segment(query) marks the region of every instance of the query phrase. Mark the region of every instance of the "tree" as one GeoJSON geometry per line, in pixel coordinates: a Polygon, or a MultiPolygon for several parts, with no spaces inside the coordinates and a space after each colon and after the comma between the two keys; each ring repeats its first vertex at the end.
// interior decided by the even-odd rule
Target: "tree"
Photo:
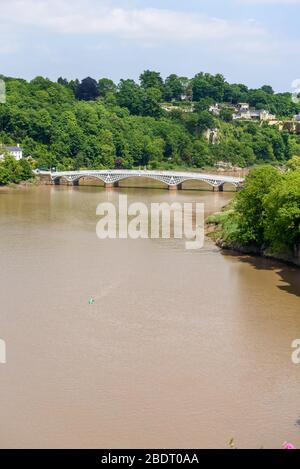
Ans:
{"type": "Polygon", "coordinates": [[[265,85],[261,87],[261,90],[268,94],[273,95],[274,93],[274,92],[273,88],[269,85],[265,85]]]}
{"type": "Polygon", "coordinates": [[[117,88],[114,82],[111,80],[107,78],[103,78],[98,81],[98,87],[99,95],[102,97],[106,97],[108,93],[115,93],[117,89],[117,88]]]}
{"type": "Polygon", "coordinates": [[[292,171],[300,170],[300,156],[294,156],[291,160],[286,163],[286,166],[287,170],[292,171]]]}
{"type": "Polygon", "coordinates": [[[41,109],[32,112],[29,126],[29,130],[28,134],[30,134],[35,140],[45,144],[49,143],[52,129],[52,121],[51,117],[49,113],[46,109],[41,109]]]}
{"type": "Polygon", "coordinates": [[[21,159],[18,164],[19,164],[19,174],[22,181],[25,181],[31,179],[33,176],[32,169],[30,163],[25,159],[21,159]]]}
{"type": "Polygon", "coordinates": [[[167,101],[177,100],[177,101],[181,100],[185,92],[184,81],[179,77],[175,74],[171,74],[171,75],[167,77],[165,81],[164,92],[164,99],[167,101]]]}
{"type": "Polygon", "coordinates": [[[77,90],[80,84],[80,83],[78,79],[74,79],[76,80],[71,80],[68,85],[68,86],[72,91],[75,95],[76,94],[76,90],[77,90]]]}
{"type": "Polygon", "coordinates": [[[57,83],[63,86],[68,86],[68,84],[69,84],[67,79],[62,77],[59,77],[57,81],[57,83]]]}
{"type": "Polygon", "coordinates": [[[214,104],[214,100],[212,98],[208,97],[204,98],[202,98],[197,101],[194,106],[194,110],[197,112],[208,111],[210,107],[210,106],[214,104]]]}
{"type": "Polygon", "coordinates": [[[185,99],[192,102],[193,100],[193,89],[192,80],[186,77],[182,77],[180,78],[184,91],[184,93],[185,99]]]}
{"type": "Polygon", "coordinates": [[[247,102],[248,100],[248,89],[245,85],[239,84],[231,84],[225,83],[224,90],[224,101],[230,103],[234,104],[238,104],[240,102],[247,102]]]}
{"type": "Polygon", "coordinates": [[[276,251],[288,249],[292,251],[298,252],[300,244],[300,169],[285,174],[277,184],[273,188],[265,198],[264,202],[265,216],[264,222],[265,232],[265,238],[275,252],[276,251]]]}
{"type": "Polygon", "coordinates": [[[248,98],[249,104],[257,109],[265,109],[270,110],[271,108],[270,104],[272,99],[271,95],[263,90],[261,89],[257,89],[259,90],[250,90],[248,94],[248,98]]]}
{"type": "Polygon", "coordinates": [[[97,81],[91,78],[92,77],[88,77],[84,79],[83,79],[75,91],[76,98],[80,100],[91,101],[96,99],[99,95],[98,85],[97,81]]]}
{"type": "Polygon", "coordinates": [[[5,185],[11,182],[10,175],[8,169],[2,164],[4,163],[0,163],[0,185],[5,185]]]}
{"type": "Polygon", "coordinates": [[[263,166],[265,167],[254,168],[246,178],[243,190],[237,194],[235,209],[238,223],[238,240],[244,244],[255,244],[260,247],[264,244],[265,239],[264,235],[265,229],[265,218],[266,216],[264,204],[264,199],[281,180],[282,176],[277,169],[270,166],[263,166]]]}
{"type": "Polygon", "coordinates": [[[207,111],[203,111],[199,113],[194,113],[190,114],[185,117],[186,126],[190,132],[194,133],[194,135],[198,136],[202,134],[205,130],[216,127],[215,126],[215,120],[211,113],[207,111]]]}
{"type": "Polygon", "coordinates": [[[192,81],[193,93],[193,98],[196,102],[202,98],[211,97],[217,102],[223,101],[225,89],[225,85],[226,83],[224,78],[220,73],[214,76],[210,74],[201,72],[194,77],[192,81]]]}
{"type": "Polygon", "coordinates": [[[258,161],[268,163],[266,162],[270,162],[275,161],[275,159],[272,145],[265,135],[261,134],[259,134],[253,142],[252,147],[258,161]]]}
{"type": "Polygon", "coordinates": [[[52,84],[52,82],[48,79],[41,76],[37,76],[30,82],[33,88],[34,86],[35,90],[42,90],[47,91],[47,90],[52,84]]]}
{"type": "Polygon", "coordinates": [[[214,146],[214,155],[217,161],[224,161],[229,162],[234,165],[238,165],[242,167],[250,166],[255,163],[255,156],[253,150],[250,145],[240,141],[234,139],[231,137],[224,141],[221,140],[218,144],[214,146]]]}
{"type": "Polygon", "coordinates": [[[140,75],[140,79],[141,87],[145,89],[150,88],[156,88],[161,90],[162,92],[163,86],[163,81],[161,77],[159,72],[152,71],[148,70],[146,70],[140,75]]]}
{"type": "Polygon", "coordinates": [[[233,113],[235,112],[231,109],[226,107],[221,109],[219,117],[225,122],[232,122],[233,118],[233,113]]]}
{"type": "Polygon", "coordinates": [[[132,80],[121,80],[118,87],[117,100],[118,104],[122,107],[126,107],[131,113],[137,115],[141,113],[143,95],[142,91],[138,85],[132,80]]]}
{"type": "Polygon", "coordinates": [[[0,184],[17,183],[28,180],[33,176],[30,164],[27,160],[16,161],[13,157],[9,155],[5,155],[4,159],[0,163],[0,184]]]}
{"type": "Polygon", "coordinates": [[[212,162],[209,145],[207,141],[203,141],[199,139],[195,144],[193,150],[192,165],[198,168],[201,168],[207,165],[211,165],[213,163],[212,162]]]}
{"type": "Polygon", "coordinates": [[[161,93],[159,89],[155,88],[148,88],[144,91],[141,103],[141,113],[146,116],[159,117],[162,113],[162,111],[160,105],[161,97],[161,93]]]}
{"type": "Polygon", "coordinates": [[[285,143],[283,139],[281,134],[276,131],[275,129],[271,129],[270,137],[274,156],[277,161],[284,161],[285,159],[285,154],[286,150],[285,143]]]}

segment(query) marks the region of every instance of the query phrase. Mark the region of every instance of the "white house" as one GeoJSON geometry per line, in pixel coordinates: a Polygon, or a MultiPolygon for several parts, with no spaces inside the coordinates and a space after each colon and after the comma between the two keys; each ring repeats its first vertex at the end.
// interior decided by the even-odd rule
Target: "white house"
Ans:
{"type": "Polygon", "coordinates": [[[240,112],[236,113],[233,114],[233,119],[236,120],[248,120],[261,121],[268,122],[272,121],[276,119],[276,116],[271,114],[269,111],[265,110],[260,110],[250,109],[246,110],[245,107],[243,111],[241,108],[240,112]]]}
{"type": "Polygon", "coordinates": [[[16,145],[18,146],[1,146],[0,149],[0,160],[4,158],[4,154],[5,153],[1,154],[1,151],[4,151],[8,153],[12,156],[18,161],[22,159],[23,157],[23,151],[19,144],[16,145]]]}
{"type": "Polygon", "coordinates": [[[296,115],[295,114],[294,119],[295,121],[300,122],[300,113],[296,115]]]}
{"type": "Polygon", "coordinates": [[[250,109],[250,105],[247,103],[238,103],[238,108],[240,112],[248,112],[250,109]]]}

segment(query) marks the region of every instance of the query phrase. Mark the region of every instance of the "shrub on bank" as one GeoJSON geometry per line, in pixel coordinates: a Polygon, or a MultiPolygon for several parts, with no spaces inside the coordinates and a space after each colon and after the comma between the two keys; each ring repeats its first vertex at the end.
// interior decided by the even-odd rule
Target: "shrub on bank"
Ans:
{"type": "Polygon", "coordinates": [[[208,219],[208,222],[217,225],[215,237],[219,239],[221,245],[244,248],[249,248],[257,252],[263,252],[267,250],[272,253],[285,252],[290,253],[294,256],[299,256],[300,240],[300,169],[283,173],[270,166],[255,168],[247,177],[242,191],[238,193],[233,203],[229,209],[208,219]]]}
{"type": "Polygon", "coordinates": [[[17,161],[11,156],[7,156],[2,160],[0,162],[0,184],[3,185],[11,183],[15,183],[17,184],[24,181],[30,180],[33,176],[32,170],[31,166],[28,161],[24,159],[17,161]]]}

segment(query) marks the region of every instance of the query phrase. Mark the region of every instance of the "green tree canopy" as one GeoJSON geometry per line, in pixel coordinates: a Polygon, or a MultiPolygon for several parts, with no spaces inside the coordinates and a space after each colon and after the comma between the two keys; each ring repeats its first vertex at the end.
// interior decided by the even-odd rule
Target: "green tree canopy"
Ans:
{"type": "Polygon", "coordinates": [[[90,101],[94,100],[99,96],[99,92],[98,85],[97,81],[91,78],[92,77],[88,77],[84,79],[83,79],[81,83],[77,87],[75,92],[77,99],[81,100],[90,101]]]}
{"type": "Polygon", "coordinates": [[[243,190],[238,194],[235,207],[238,220],[239,230],[239,240],[244,244],[249,244],[253,243],[259,246],[263,245],[265,239],[264,235],[266,214],[265,212],[264,201],[265,197],[271,192],[276,185],[280,183],[282,177],[278,170],[270,166],[266,166],[253,169],[247,177],[243,190]]]}
{"type": "Polygon", "coordinates": [[[156,88],[161,90],[162,92],[163,86],[163,80],[161,77],[160,73],[155,71],[145,70],[140,76],[140,81],[141,87],[145,89],[150,88],[156,88]]]}
{"type": "Polygon", "coordinates": [[[280,180],[273,187],[269,193],[265,195],[264,204],[265,217],[264,218],[264,235],[265,239],[270,245],[274,252],[279,251],[287,248],[292,251],[294,249],[298,251],[300,244],[300,168],[297,171],[289,172],[283,175],[280,180]]]}

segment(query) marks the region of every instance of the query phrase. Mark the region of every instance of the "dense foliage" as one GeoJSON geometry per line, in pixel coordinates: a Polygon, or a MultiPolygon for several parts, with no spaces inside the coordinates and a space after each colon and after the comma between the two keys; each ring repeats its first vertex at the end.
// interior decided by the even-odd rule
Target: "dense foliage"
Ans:
{"type": "Polygon", "coordinates": [[[237,195],[233,210],[224,213],[218,221],[224,225],[223,235],[227,241],[239,243],[244,246],[254,245],[261,249],[270,248],[273,252],[286,251],[298,253],[300,246],[300,158],[294,158],[292,165],[294,169],[283,173],[270,166],[266,166],[253,169],[246,179],[244,189],[237,195]]]}
{"type": "Polygon", "coordinates": [[[0,185],[12,183],[19,183],[23,181],[27,181],[33,177],[32,168],[28,161],[25,158],[17,162],[13,157],[7,156],[2,160],[0,162],[0,185]]]}
{"type": "Polygon", "coordinates": [[[214,101],[235,103],[245,101],[259,108],[263,107],[281,116],[291,116],[300,110],[292,101],[289,93],[275,94],[270,86],[265,86],[258,90],[250,90],[244,85],[229,85],[222,75],[197,74],[192,80],[172,74],[164,81],[158,72],[146,71],[141,75],[139,84],[131,80],[121,80],[118,86],[105,77],[97,81],[89,77],[81,81],[59,78],[57,83],[38,76],[30,82],[19,79],[5,78],[7,90],[7,104],[0,104],[0,142],[4,144],[20,143],[24,149],[25,156],[32,156],[39,167],[65,169],[148,166],[153,168],[190,167],[200,168],[213,165],[218,159],[242,166],[265,162],[274,163],[284,163],[294,155],[300,155],[300,137],[287,134],[265,124],[232,122],[230,113],[225,108],[218,119],[207,111],[214,101]],[[210,128],[219,128],[219,136],[216,146],[209,143],[203,132],[210,128]],[[160,104],[165,101],[179,105],[170,113],[163,110],[160,104]],[[195,112],[182,112],[183,107],[193,99],[195,112]]]}

